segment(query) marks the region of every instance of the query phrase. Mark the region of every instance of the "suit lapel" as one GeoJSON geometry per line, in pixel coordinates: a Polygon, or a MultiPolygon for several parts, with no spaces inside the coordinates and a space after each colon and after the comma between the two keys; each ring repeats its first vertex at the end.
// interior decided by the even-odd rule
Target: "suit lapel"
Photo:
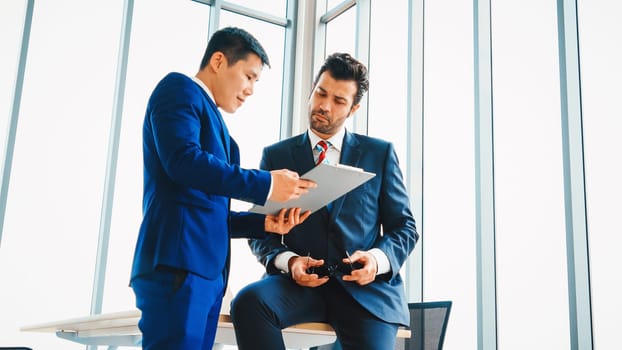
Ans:
{"type": "Polygon", "coordinates": [[[311,148],[309,138],[307,132],[301,134],[299,138],[295,144],[294,149],[290,149],[292,161],[294,165],[294,169],[298,169],[297,170],[300,176],[311,170],[315,166],[313,158],[313,154],[311,148]]]}
{"type": "Polygon", "coordinates": [[[231,163],[231,143],[230,136],[228,132],[228,129],[220,112],[212,99],[203,91],[208,102],[213,112],[212,115],[214,115],[218,121],[221,131],[221,137],[223,141],[223,147],[224,147],[228,162],[231,163]]]}
{"type": "MultiPolygon", "coordinates": [[[[294,165],[293,169],[296,169],[300,176],[312,169],[315,165],[309,137],[307,131],[299,136],[298,140],[296,140],[295,145],[290,150],[290,156],[294,165]]],[[[328,218],[328,211],[323,208],[319,212],[323,217],[328,218]]]]}
{"type": "MultiPolygon", "coordinates": [[[[358,167],[359,162],[361,155],[361,151],[359,146],[359,142],[354,134],[352,134],[346,131],[343,142],[342,147],[340,158],[340,164],[349,165],[349,166],[358,167]]],[[[338,214],[342,207],[345,196],[344,195],[333,202],[332,207],[330,214],[331,218],[335,218],[338,214]]]]}
{"type": "Polygon", "coordinates": [[[358,166],[361,154],[361,151],[359,147],[359,142],[355,136],[355,135],[350,133],[346,131],[343,142],[342,147],[340,159],[340,164],[342,164],[356,167],[358,166]]]}
{"type": "Polygon", "coordinates": [[[230,134],[228,133],[228,129],[225,123],[221,114],[216,107],[216,113],[215,113],[221,126],[221,136],[223,140],[228,162],[231,163],[231,143],[230,134]]]}
{"type": "Polygon", "coordinates": [[[226,153],[228,162],[231,163],[231,139],[226,126],[222,117],[219,112],[219,119],[222,126],[222,136],[224,139],[226,153]]]}

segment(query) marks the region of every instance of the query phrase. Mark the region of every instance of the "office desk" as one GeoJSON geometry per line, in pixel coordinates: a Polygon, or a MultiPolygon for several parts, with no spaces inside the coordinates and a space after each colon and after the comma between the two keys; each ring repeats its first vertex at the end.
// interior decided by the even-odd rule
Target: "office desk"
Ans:
{"type": "MultiPolygon", "coordinates": [[[[86,345],[93,345],[108,346],[109,350],[115,349],[120,346],[140,346],[142,338],[138,325],[140,310],[131,310],[129,311],[117,312],[70,319],[22,327],[20,331],[33,332],[46,332],[55,333],[58,337],[86,345]]],[[[325,323],[303,323],[282,330],[287,349],[302,349],[331,343],[335,341],[336,337],[332,327],[325,323]]],[[[225,345],[236,345],[234,329],[229,314],[220,314],[214,349],[218,349],[225,345]]],[[[398,337],[410,338],[410,331],[401,328],[398,332],[398,337]]]]}

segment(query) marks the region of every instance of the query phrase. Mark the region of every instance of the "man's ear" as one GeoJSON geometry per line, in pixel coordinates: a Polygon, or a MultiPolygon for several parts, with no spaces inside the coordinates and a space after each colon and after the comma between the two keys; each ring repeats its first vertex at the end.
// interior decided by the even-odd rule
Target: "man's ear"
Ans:
{"type": "Polygon", "coordinates": [[[209,65],[210,67],[213,71],[217,71],[221,68],[227,65],[227,61],[225,56],[222,52],[218,51],[217,51],[212,54],[212,55],[209,61],[209,65]]]}
{"type": "Polygon", "coordinates": [[[359,108],[360,106],[360,102],[359,104],[353,105],[351,109],[350,113],[348,117],[354,114],[359,108]]]}

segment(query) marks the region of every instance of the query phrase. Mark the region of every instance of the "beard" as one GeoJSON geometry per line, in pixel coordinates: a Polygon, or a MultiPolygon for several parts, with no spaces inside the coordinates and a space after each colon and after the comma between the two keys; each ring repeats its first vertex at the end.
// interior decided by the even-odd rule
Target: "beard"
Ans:
{"type": "Polygon", "coordinates": [[[309,122],[312,129],[320,133],[325,134],[331,134],[331,132],[334,128],[334,125],[332,125],[332,119],[326,112],[319,110],[312,110],[309,118],[309,122]]]}

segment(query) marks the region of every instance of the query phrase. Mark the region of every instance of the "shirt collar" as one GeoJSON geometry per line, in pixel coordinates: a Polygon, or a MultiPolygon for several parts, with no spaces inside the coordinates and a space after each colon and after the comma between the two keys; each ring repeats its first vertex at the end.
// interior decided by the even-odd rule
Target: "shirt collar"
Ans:
{"type": "MultiPolygon", "coordinates": [[[[332,147],[339,152],[341,151],[344,137],[345,135],[345,128],[342,128],[340,131],[325,141],[329,141],[332,147]]],[[[313,149],[317,143],[322,139],[318,136],[310,129],[308,129],[308,135],[310,139],[311,147],[313,149]]]]}
{"type": "Polygon", "coordinates": [[[212,100],[215,104],[216,102],[213,95],[209,89],[198,77],[194,76],[190,77],[193,81],[203,89],[212,100]]]}

